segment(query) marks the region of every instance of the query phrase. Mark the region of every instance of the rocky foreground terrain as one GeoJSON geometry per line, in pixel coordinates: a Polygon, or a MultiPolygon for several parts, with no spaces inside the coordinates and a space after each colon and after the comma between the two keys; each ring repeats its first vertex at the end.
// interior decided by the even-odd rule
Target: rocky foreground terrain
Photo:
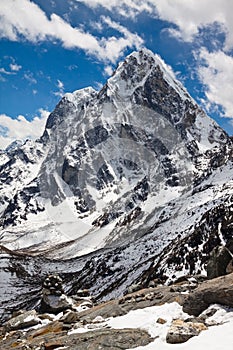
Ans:
{"type": "MultiPolygon", "coordinates": [[[[74,295],[68,297],[63,291],[61,278],[55,274],[47,277],[43,284],[40,302],[36,310],[25,311],[21,310],[15,311],[11,318],[1,326],[0,348],[5,350],[18,349],[50,350],[55,349],[77,349],[88,350],[107,349],[111,350],[126,349],[146,349],[150,345],[152,350],[158,346],[162,349],[167,344],[180,344],[185,342],[187,345],[186,349],[191,349],[192,344],[189,340],[194,337],[199,337],[213,328],[215,332],[219,328],[223,333],[226,325],[233,326],[233,273],[209,280],[202,276],[194,276],[186,277],[169,286],[161,285],[154,287],[142,289],[136,284],[130,288],[139,289],[120,298],[101,303],[96,303],[87,290],[80,290],[74,295]]],[[[227,343],[219,339],[220,345],[224,343],[224,349],[231,349],[233,339],[232,332],[229,340],[229,332],[225,334],[227,343]]],[[[200,343],[198,348],[203,349],[204,343],[200,343]]],[[[221,347],[211,347],[216,350],[221,347]]]]}

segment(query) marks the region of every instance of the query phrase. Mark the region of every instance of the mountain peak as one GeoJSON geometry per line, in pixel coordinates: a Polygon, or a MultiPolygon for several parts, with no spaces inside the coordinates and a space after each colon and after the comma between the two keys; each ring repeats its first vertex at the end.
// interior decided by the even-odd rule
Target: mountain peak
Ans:
{"type": "Polygon", "coordinates": [[[92,97],[94,97],[97,93],[97,91],[92,87],[87,87],[75,91],[71,93],[66,93],[63,98],[67,100],[77,106],[79,104],[87,101],[92,97]]]}
{"type": "Polygon", "coordinates": [[[154,79],[154,86],[150,86],[154,89],[156,89],[156,81],[163,80],[167,83],[167,87],[176,91],[184,101],[188,99],[195,103],[182,84],[177,78],[171,67],[165,63],[163,59],[158,55],[147,49],[145,47],[139,51],[135,51],[128,55],[125,60],[121,62],[111,78],[110,77],[107,83],[108,89],[108,96],[111,96],[114,92],[120,96],[120,95],[124,98],[131,95],[139,88],[145,85],[150,79],[154,79]]]}
{"type": "MultiPolygon", "coordinates": [[[[1,221],[4,233],[0,242],[10,249],[25,249],[29,251],[35,246],[38,253],[43,253],[46,247],[48,257],[67,258],[89,253],[104,247],[122,245],[151,232],[159,236],[163,231],[164,239],[161,245],[169,241],[171,224],[176,226],[176,235],[180,232],[186,234],[187,225],[182,229],[176,220],[176,205],[185,207],[188,203],[184,194],[191,193],[191,188],[201,183],[216,169],[226,163],[229,157],[230,144],[227,136],[196,104],[177,80],[171,70],[160,57],[147,49],[132,53],[121,63],[113,75],[99,93],[90,87],[66,94],[48,118],[42,141],[26,147],[21,147],[14,157],[10,154],[11,159],[3,159],[0,171],[0,184],[3,191],[0,200],[2,204],[1,221]],[[18,226],[22,225],[22,239],[18,234],[18,226]],[[28,233],[27,243],[24,239],[24,232],[28,233]],[[22,178],[22,171],[28,175],[22,178]]],[[[186,216],[186,212],[182,209],[183,218],[192,224],[194,219],[186,216]]]]}

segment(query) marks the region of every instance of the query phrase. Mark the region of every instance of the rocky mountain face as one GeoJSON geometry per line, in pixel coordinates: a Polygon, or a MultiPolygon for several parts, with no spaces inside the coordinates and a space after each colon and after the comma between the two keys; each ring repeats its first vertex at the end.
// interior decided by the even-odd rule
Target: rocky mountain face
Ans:
{"type": "Polygon", "coordinates": [[[39,140],[26,142],[22,145],[17,143],[0,154],[0,223],[1,227],[0,242],[2,257],[0,264],[1,294],[0,299],[4,306],[1,313],[6,314],[6,307],[15,309],[16,305],[35,306],[39,297],[41,281],[47,273],[57,271],[63,276],[66,293],[73,293],[81,288],[89,288],[98,300],[107,300],[114,297],[120,297],[134,282],[146,287],[158,280],[168,283],[181,275],[205,273],[212,249],[222,246],[230,253],[227,266],[232,258],[232,201],[233,197],[232,168],[232,140],[193,100],[171,71],[159,57],[147,50],[130,54],[98,93],[90,87],[66,94],[49,117],[43,134],[39,140]]]}

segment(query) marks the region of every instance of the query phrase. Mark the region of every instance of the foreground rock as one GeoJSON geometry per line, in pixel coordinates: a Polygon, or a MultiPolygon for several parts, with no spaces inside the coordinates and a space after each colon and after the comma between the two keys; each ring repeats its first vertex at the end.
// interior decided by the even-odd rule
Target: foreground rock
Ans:
{"type": "MultiPolygon", "coordinates": [[[[21,349],[42,350],[64,349],[75,350],[95,350],[99,349],[106,350],[131,349],[146,345],[155,340],[143,329],[130,329],[130,323],[126,323],[124,329],[115,329],[108,318],[124,315],[130,311],[167,303],[177,302],[183,306],[183,311],[196,315],[213,303],[218,303],[233,306],[233,273],[226,276],[203,282],[199,286],[196,278],[189,279],[189,283],[183,279],[171,286],[160,285],[154,288],[148,288],[139,290],[116,299],[93,306],[83,311],[82,306],[84,301],[89,302],[89,291],[82,290],[72,297],[72,309],[63,309],[61,313],[48,314],[46,310],[42,315],[38,307],[38,311],[20,311],[4,324],[0,334],[0,349],[9,350],[13,348],[17,350],[21,349]]],[[[198,336],[200,332],[210,326],[218,324],[218,318],[212,318],[219,306],[213,306],[197,317],[188,317],[183,313],[177,313],[173,320],[164,319],[163,312],[153,319],[153,326],[163,327],[167,333],[166,342],[172,344],[184,343],[194,336],[198,336]]],[[[46,296],[60,298],[65,295],[42,294],[43,300],[46,296]]]]}
{"type": "Polygon", "coordinates": [[[174,291],[168,286],[159,286],[155,288],[147,288],[127,295],[121,298],[112,300],[95,306],[85,311],[79,313],[80,320],[86,320],[90,322],[98,316],[102,316],[104,318],[121,316],[126,314],[132,310],[140,309],[152,306],[161,305],[167,303],[177,302],[182,305],[184,301],[185,295],[178,292],[174,291]]]}
{"type": "Polygon", "coordinates": [[[43,312],[47,312],[51,313],[56,314],[60,312],[68,309],[72,307],[72,301],[64,295],[58,296],[50,295],[46,295],[48,296],[44,296],[42,301],[40,311],[43,312]]]}
{"type": "Polygon", "coordinates": [[[185,299],[183,303],[183,311],[191,315],[197,316],[211,305],[216,303],[233,307],[233,273],[207,281],[204,282],[188,295],[185,299]]]}
{"type": "Polygon", "coordinates": [[[13,333],[1,342],[1,349],[8,350],[13,348],[17,350],[21,349],[42,350],[51,350],[59,347],[63,347],[70,350],[94,350],[98,349],[109,350],[114,350],[134,348],[147,345],[154,340],[146,331],[139,329],[123,329],[119,330],[113,329],[104,329],[92,331],[84,333],[69,334],[62,329],[62,322],[55,322],[50,324],[42,329],[35,331],[28,332],[26,336],[22,333],[13,333]]]}
{"type": "Polygon", "coordinates": [[[37,314],[35,310],[33,310],[29,311],[23,312],[7,321],[4,326],[5,330],[8,331],[20,329],[23,329],[29,327],[34,326],[40,323],[41,323],[41,321],[37,316],[37,314]]]}
{"type": "Polygon", "coordinates": [[[90,295],[88,290],[79,290],[73,298],[68,296],[64,294],[64,290],[62,284],[62,280],[60,276],[51,274],[52,275],[47,276],[43,283],[42,287],[42,299],[40,305],[39,311],[43,313],[45,312],[55,314],[62,312],[69,309],[80,310],[92,307],[93,306],[92,299],[90,295]]]}
{"type": "Polygon", "coordinates": [[[168,331],[166,339],[167,343],[174,344],[183,343],[185,342],[194,336],[195,336],[199,335],[202,330],[207,330],[207,328],[203,323],[193,322],[186,322],[182,320],[178,319],[179,320],[174,320],[168,331]]]}

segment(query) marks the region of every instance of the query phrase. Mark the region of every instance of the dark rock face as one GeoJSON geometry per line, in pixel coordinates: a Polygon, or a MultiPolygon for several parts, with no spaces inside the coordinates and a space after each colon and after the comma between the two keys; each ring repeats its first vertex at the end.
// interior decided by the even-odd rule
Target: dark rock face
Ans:
{"type": "Polygon", "coordinates": [[[96,188],[99,190],[103,189],[105,186],[112,182],[113,182],[114,178],[112,174],[111,174],[107,165],[107,164],[104,163],[98,171],[97,174],[97,179],[96,188]]]}
{"type": "Polygon", "coordinates": [[[232,232],[231,230],[233,217],[231,216],[233,199],[232,196],[228,196],[225,201],[225,205],[217,205],[208,210],[201,216],[199,221],[193,227],[189,227],[189,235],[183,239],[178,236],[172,243],[166,247],[165,251],[161,254],[158,262],[152,266],[150,270],[146,272],[147,279],[161,278],[168,279],[168,274],[165,273],[171,266],[174,271],[180,271],[185,265],[186,273],[191,275],[194,273],[201,274],[201,267],[207,270],[209,279],[226,274],[226,269],[228,264],[232,258],[230,253],[231,249],[232,232]],[[221,233],[223,238],[226,243],[226,248],[219,248],[221,243],[218,230],[218,225],[221,225],[221,233]]]}
{"type": "Polygon", "coordinates": [[[87,143],[90,148],[92,148],[102,142],[106,141],[109,136],[109,134],[107,130],[102,126],[101,125],[94,128],[95,129],[88,130],[85,134],[85,138],[87,143]]]}
{"type": "Polygon", "coordinates": [[[232,259],[230,252],[226,247],[222,246],[216,246],[212,252],[211,252],[209,261],[208,261],[206,269],[207,269],[207,277],[211,279],[217,277],[222,276],[226,274],[226,270],[228,265],[232,259]]]}
{"type": "Polygon", "coordinates": [[[53,112],[48,117],[45,129],[51,129],[54,127],[58,126],[63,121],[64,117],[64,115],[68,115],[69,113],[73,111],[74,105],[69,101],[63,98],[58,104],[53,112]]]}

